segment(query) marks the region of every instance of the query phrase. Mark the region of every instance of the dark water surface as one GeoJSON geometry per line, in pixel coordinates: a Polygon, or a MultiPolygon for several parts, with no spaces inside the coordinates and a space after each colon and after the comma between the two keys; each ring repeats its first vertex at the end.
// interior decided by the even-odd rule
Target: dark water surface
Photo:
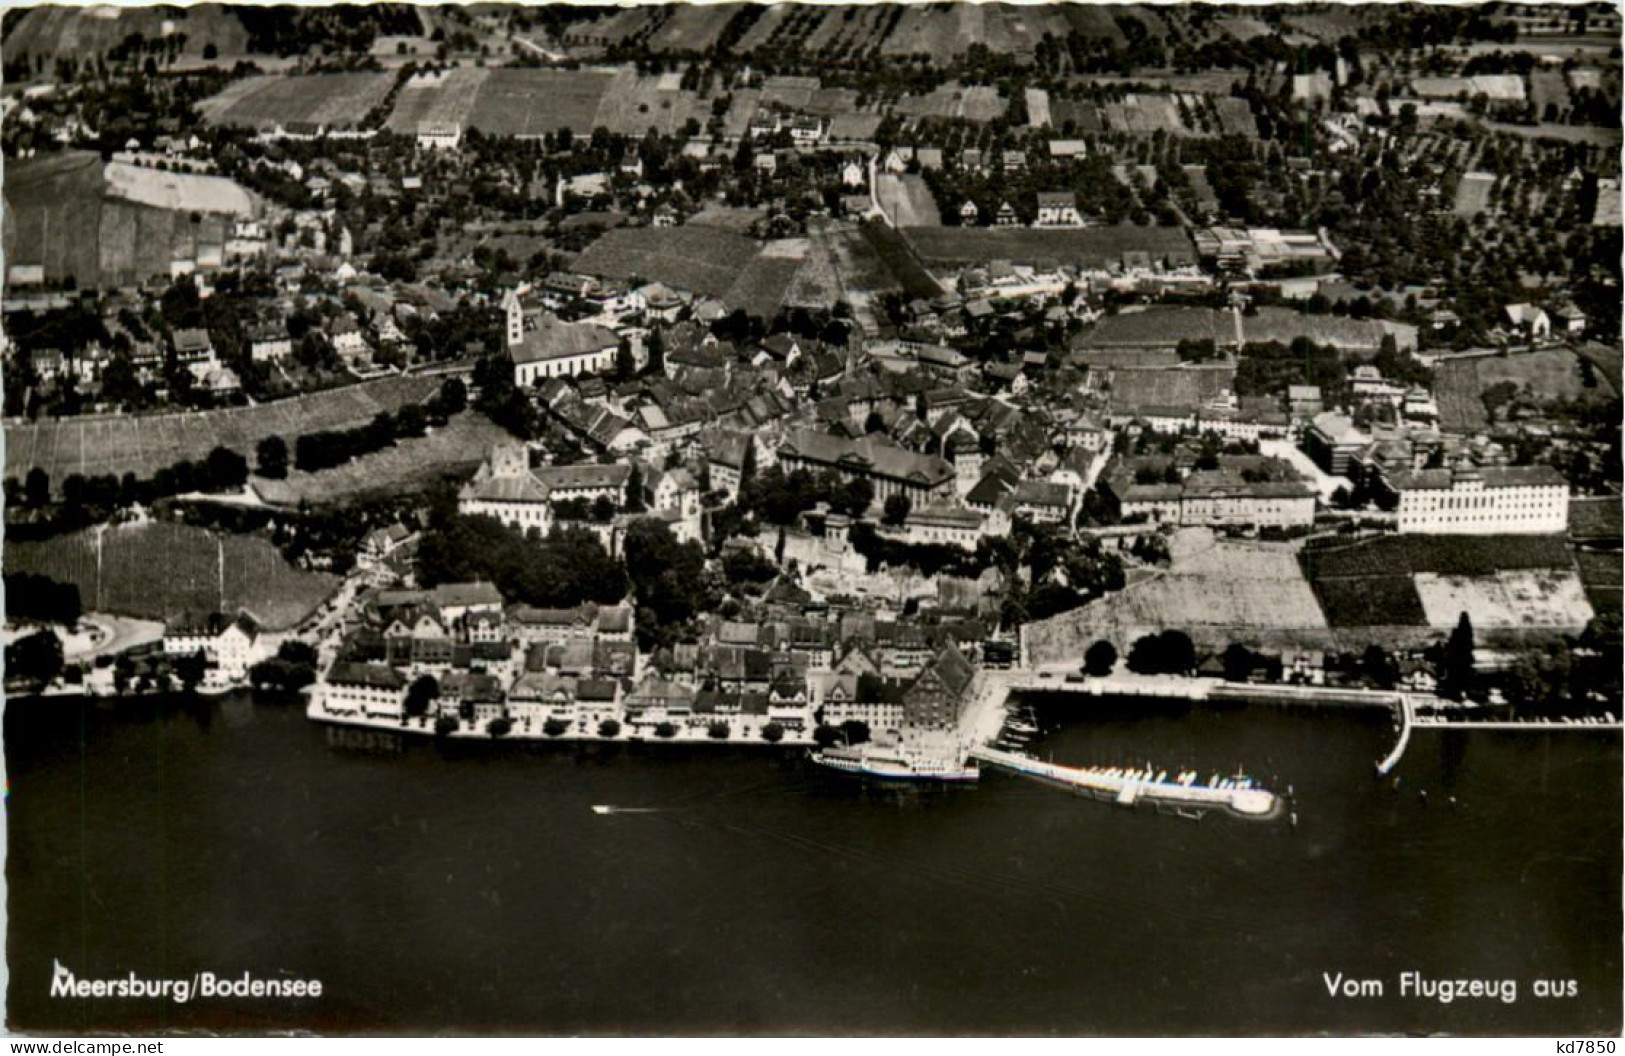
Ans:
{"type": "Polygon", "coordinates": [[[200,706],[24,701],[7,706],[9,1023],[16,1029],[599,1032],[1260,1033],[1428,1032],[1566,1034],[1618,1031],[1621,1024],[1621,758],[1619,734],[1418,733],[1393,782],[1372,776],[1394,735],[1385,713],[1038,702],[1047,732],[1033,747],[1059,761],[1249,772],[1294,793],[1298,823],[1184,818],[1102,804],[995,772],[973,789],[875,790],[817,770],[791,752],[706,747],[593,750],[409,743],[401,753],[339,749],[296,706],[238,697],[200,706]],[[51,998],[48,986],[56,959],[83,978],[280,975],[323,981],[321,999],[189,1001],[51,998]],[[1400,971],[1435,977],[1517,978],[1518,1001],[1431,1001],[1398,996],[1400,971]],[[1383,979],[1383,998],[1329,998],[1321,973],[1383,979]],[[1540,1000],[1531,991],[1536,979],[1575,980],[1578,997],[1540,1000]],[[593,803],[660,809],[601,817],[593,803]]]}

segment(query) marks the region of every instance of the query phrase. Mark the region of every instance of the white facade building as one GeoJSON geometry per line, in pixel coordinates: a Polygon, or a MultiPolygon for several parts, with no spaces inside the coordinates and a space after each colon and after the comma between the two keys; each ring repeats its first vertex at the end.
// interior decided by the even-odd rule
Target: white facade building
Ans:
{"type": "Polygon", "coordinates": [[[1398,530],[1403,534],[1553,534],[1567,531],[1569,489],[1566,481],[1554,468],[1543,466],[1421,470],[1397,473],[1387,484],[1398,496],[1398,530]]]}

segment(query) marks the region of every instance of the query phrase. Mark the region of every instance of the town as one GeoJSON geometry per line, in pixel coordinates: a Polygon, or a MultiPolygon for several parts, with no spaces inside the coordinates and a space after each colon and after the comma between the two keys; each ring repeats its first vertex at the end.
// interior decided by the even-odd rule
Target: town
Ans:
{"type": "Polygon", "coordinates": [[[442,738],[818,745],[957,743],[979,729],[1000,673],[1123,692],[1191,683],[1414,694],[1469,721],[1616,721],[1621,708],[1619,13],[1606,5],[973,8],[722,5],[619,8],[377,7],[259,14],[228,8],[73,12],[74,36],[46,9],[6,12],[4,117],[7,688],[12,693],[303,692],[313,720],[442,738]],[[959,48],[955,20],[975,17],[979,42],[959,48]]]}

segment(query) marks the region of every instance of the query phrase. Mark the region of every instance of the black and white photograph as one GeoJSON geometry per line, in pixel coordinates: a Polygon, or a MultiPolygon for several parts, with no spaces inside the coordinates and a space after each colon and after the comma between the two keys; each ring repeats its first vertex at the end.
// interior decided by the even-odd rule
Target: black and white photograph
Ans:
{"type": "Polygon", "coordinates": [[[4,1033],[25,1038],[417,1037],[1542,1038],[1604,1054],[1623,1028],[1621,9],[1616,3],[947,3],[5,4],[0,42],[0,375],[4,389],[4,1033]]]}

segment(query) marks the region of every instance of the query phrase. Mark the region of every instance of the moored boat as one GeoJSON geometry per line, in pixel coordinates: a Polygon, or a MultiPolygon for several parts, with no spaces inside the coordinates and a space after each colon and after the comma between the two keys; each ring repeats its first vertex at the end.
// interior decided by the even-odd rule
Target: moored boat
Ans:
{"type": "Polygon", "coordinates": [[[968,783],[978,781],[979,771],[975,764],[962,763],[957,758],[895,746],[866,744],[853,747],[833,747],[814,752],[811,757],[815,763],[839,771],[878,780],[968,783]]]}

